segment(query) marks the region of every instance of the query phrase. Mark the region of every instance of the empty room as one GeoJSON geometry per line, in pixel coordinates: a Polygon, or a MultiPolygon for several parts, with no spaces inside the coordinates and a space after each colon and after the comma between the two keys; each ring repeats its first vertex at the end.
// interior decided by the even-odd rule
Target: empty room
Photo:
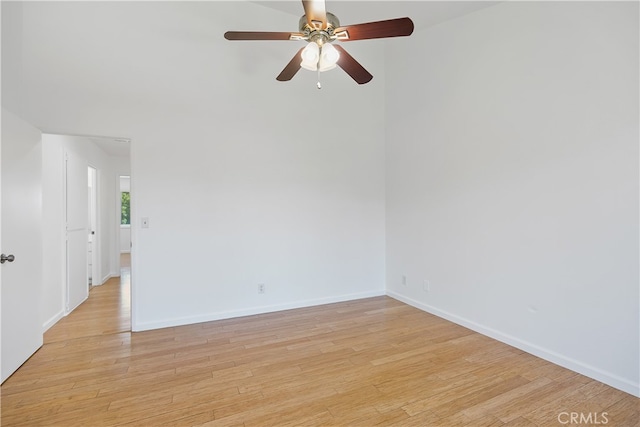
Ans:
{"type": "Polygon", "coordinates": [[[6,426],[314,426],[640,426],[640,48],[639,1],[237,1],[1,2],[2,81],[1,198],[1,425],[6,426]]]}

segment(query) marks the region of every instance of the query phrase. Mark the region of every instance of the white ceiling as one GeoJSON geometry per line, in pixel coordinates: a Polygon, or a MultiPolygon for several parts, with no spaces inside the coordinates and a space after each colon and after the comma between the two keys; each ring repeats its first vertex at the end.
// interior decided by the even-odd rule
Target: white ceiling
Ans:
{"type": "Polygon", "coordinates": [[[90,137],[91,141],[106,153],[112,156],[126,158],[130,156],[130,141],[125,138],[94,137],[90,137]]]}
{"type": "MultiPolygon", "coordinates": [[[[135,137],[135,129],[171,119],[175,115],[197,118],[212,118],[231,99],[250,99],[266,85],[280,85],[277,90],[299,103],[299,95],[312,93],[311,76],[302,71],[289,83],[276,82],[275,78],[297,50],[299,42],[228,42],[223,37],[223,32],[232,30],[296,31],[299,17],[304,13],[301,3],[296,1],[165,2],[2,2],[2,105],[46,132],[62,134],[135,137]]],[[[413,19],[417,31],[492,5],[497,2],[371,1],[329,1],[326,8],[338,16],[343,25],[408,16],[413,19]]],[[[350,53],[374,75],[374,84],[381,84],[375,75],[384,76],[384,46],[402,42],[398,39],[351,42],[346,46],[350,53]]],[[[336,96],[348,97],[367,89],[357,86],[341,69],[326,74],[327,87],[336,89],[336,96]]],[[[123,145],[100,137],[102,148],[123,155],[123,145]]]]}
{"type": "MultiPolygon", "coordinates": [[[[326,9],[338,17],[342,25],[348,25],[408,16],[413,20],[416,29],[424,29],[440,23],[498,3],[498,1],[431,1],[419,0],[405,1],[351,0],[326,0],[326,9]]],[[[301,1],[297,0],[281,1],[263,1],[259,0],[253,2],[263,6],[288,13],[299,18],[304,14],[301,1]]],[[[288,31],[288,27],[282,31],[288,31]]],[[[294,25],[298,23],[294,20],[294,25]]]]}

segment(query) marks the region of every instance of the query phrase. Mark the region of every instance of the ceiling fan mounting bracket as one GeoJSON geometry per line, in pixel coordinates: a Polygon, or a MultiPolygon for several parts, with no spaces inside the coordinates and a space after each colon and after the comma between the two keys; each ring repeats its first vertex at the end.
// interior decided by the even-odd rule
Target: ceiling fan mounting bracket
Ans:
{"type": "Polygon", "coordinates": [[[317,43],[320,46],[325,43],[330,42],[336,39],[334,32],[335,28],[340,27],[340,23],[337,17],[333,14],[329,12],[326,12],[326,28],[323,29],[320,21],[312,21],[313,25],[309,25],[306,14],[302,16],[299,21],[299,26],[300,32],[304,34],[304,40],[317,43]]]}

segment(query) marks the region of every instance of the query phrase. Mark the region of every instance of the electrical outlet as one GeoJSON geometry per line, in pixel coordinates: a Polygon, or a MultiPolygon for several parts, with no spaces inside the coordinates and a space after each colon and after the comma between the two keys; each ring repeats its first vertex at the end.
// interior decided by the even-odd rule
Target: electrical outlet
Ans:
{"type": "Polygon", "coordinates": [[[423,291],[425,292],[429,292],[430,290],[430,281],[426,279],[423,282],[423,291]]]}
{"type": "Polygon", "coordinates": [[[401,279],[402,285],[407,286],[407,279],[406,275],[402,275],[401,279]]]}
{"type": "Polygon", "coordinates": [[[265,292],[265,284],[258,284],[258,293],[260,294],[264,294],[265,292]]]}

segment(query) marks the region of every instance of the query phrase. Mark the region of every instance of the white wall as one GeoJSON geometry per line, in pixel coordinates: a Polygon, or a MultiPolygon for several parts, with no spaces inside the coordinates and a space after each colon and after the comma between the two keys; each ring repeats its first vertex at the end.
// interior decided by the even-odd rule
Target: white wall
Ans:
{"type": "MultiPolygon", "coordinates": [[[[149,50],[144,59],[166,64],[169,57],[174,67],[158,67],[172,72],[162,85],[183,87],[185,79],[201,82],[197,92],[185,91],[179,99],[163,98],[162,86],[143,99],[154,103],[142,113],[131,114],[127,130],[105,133],[122,135],[132,139],[131,175],[132,191],[132,326],[135,331],[384,294],[384,66],[380,46],[365,43],[351,47],[349,51],[375,74],[373,82],[359,87],[340,68],[323,75],[323,90],[316,90],[314,73],[301,70],[290,83],[277,82],[275,78],[296,51],[296,45],[267,43],[257,58],[247,44],[227,42],[218,31],[205,38],[213,53],[205,58],[194,48],[194,38],[164,44],[161,50],[149,50]],[[140,219],[149,218],[149,229],[140,228],[140,219]],[[265,294],[258,294],[259,283],[267,285],[265,294]]],[[[232,8],[211,4],[217,11],[214,17],[220,28],[242,28],[252,23],[237,21],[242,12],[254,19],[268,13],[272,26],[286,28],[292,16],[241,1],[232,8]]],[[[118,115],[130,107],[119,105],[118,115]]]]}
{"type": "Polygon", "coordinates": [[[130,192],[131,188],[130,180],[130,176],[121,176],[123,175],[119,176],[119,188],[120,192],[130,192]]]}
{"type": "Polygon", "coordinates": [[[388,294],[634,394],[639,395],[638,152],[638,4],[597,2],[526,2],[501,4],[414,34],[407,42],[387,51],[387,283],[388,294]],[[407,286],[401,284],[401,275],[407,275],[407,286]],[[424,280],[429,280],[429,292],[424,292],[424,280]]]}
{"type": "Polygon", "coordinates": [[[130,163],[130,157],[114,157],[113,160],[114,172],[117,177],[117,181],[120,182],[120,176],[129,176],[131,168],[130,163]]]}
{"type": "Polygon", "coordinates": [[[23,54],[22,35],[24,34],[23,23],[23,7],[22,2],[17,2],[8,7],[6,4],[0,4],[0,9],[2,10],[0,27],[2,35],[0,39],[0,50],[2,54],[1,69],[0,78],[1,76],[2,95],[0,100],[2,107],[19,117],[23,117],[24,100],[23,95],[25,86],[24,81],[23,54]]]}
{"type": "MultiPolygon", "coordinates": [[[[136,330],[175,325],[384,294],[384,144],[382,84],[362,91],[361,98],[351,103],[349,115],[327,114],[326,119],[316,120],[303,111],[294,109],[295,97],[282,87],[246,101],[229,102],[210,118],[198,117],[188,119],[177,116],[169,123],[158,123],[155,131],[134,136],[132,161],[133,305],[133,325],[136,330]],[[149,218],[150,228],[140,229],[141,217],[149,218]],[[258,294],[258,283],[266,284],[266,293],[258,294]]],[[[314,107],[319,111],[333,109],[333,98],[328,92],[314,107]]]]}
{"type": "Polygon", "coordinates": [[[44,279],[41,320],[45,331],[55,324],[58,320],[64,316],[65,308],[66,283],[65,274],[65,221],[64,198],[64,153],[62,145],[59,140],[52,141],[50,135],[44,134],[42,148],[43,201],[42,205],[43,215],[43,240],[44,244],[43,275],[44,279]]]}
{"type": "Polygon", "coordinates": [[[69,151],[81,157],[98,170],[98,186],[99,194],[98,211],[100,227],[97,231],[99,238],[99,279],[95,284],[102,284],[109,278],[119,274],[112,262],[113,254],[118,252],[114,244],[118,230],[115,215],[116,192],[117,176],[114,170],[114,159],[96,146],[89,138],[47,134],[43,134],[43,207],[45,254],[43,266],[44,270],[43,327],[45,331],[64,315],[66,288],[65,272],[64,189],[64,152],[69,151]]]}
{"type": "Polygon", "coordinates": [[[131,249],[131,233],[130,226],[126,225],[120,225],[120,253],[129,253],[131,249]]]}

